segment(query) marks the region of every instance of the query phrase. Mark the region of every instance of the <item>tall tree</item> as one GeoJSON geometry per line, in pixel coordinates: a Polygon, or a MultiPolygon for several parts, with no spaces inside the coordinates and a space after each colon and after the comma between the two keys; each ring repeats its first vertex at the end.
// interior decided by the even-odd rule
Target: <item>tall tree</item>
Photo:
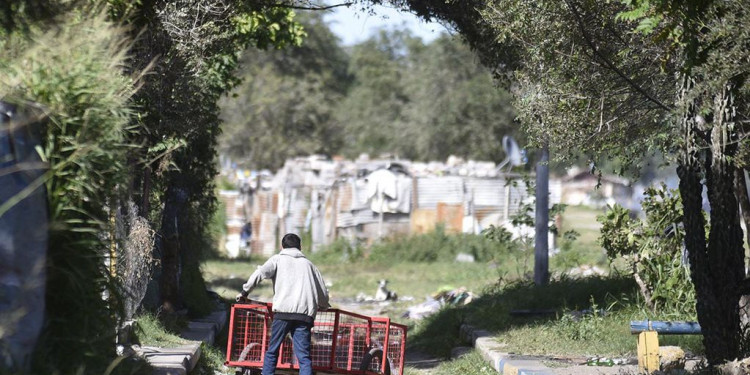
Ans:
{"type": "Polygon", "coordinates": [[[520,136],[518,124],[514,123],[514,114],[509,93],[495,85],[490,71],[479,62],[475,54],[457,37],[445,35],[422,47],[411,43],[408,58],[409,75],[405,78],[406,92],[411,100],[410,105],[404,110],[407,133],[411,136],[400,145],[403,150],[414,149],[417,159],[428,160],[443,160],[452,154],[475,159],[501,161],[505,155],[501,145],[503,135],[520,136]]]}
{"type": "Polygon", "coordinates": [[[457,38],[445,35],[430,43],[426,44],[406,31],[386,31],[354,47],[350,71],[355,78],[352,89],[337,114],[347,126],[350,137],[344,152],[353,156],[360,152],[377,153],[392,153],[402,157],[418,160],[444,159],[452,154],[477,159],[501,160],[504,155],[500,143],[503,135],[517,135],[510,98],[506,91],[495,87],[490,70],[482,65],[468,47],[457,38]]]}
{"type": "Polygon", "coordinates": [[[444,36],[427,45],[404,30],[382,31],[372,38],[352,47],[348,55],[317,14],[302,18],[309,36],[303,46],[286,50],[246,54],[242,62],[243,83],[222,104],[226,125],[220,148],[235,160],[251,167],[278,167],[287,157],[312,153],[343,154],[354,158],[361,153],[388,154],[418,160],[444,159],[451,154],[480,159],[500,160],[504,156],[499,144],[504,134],[519,134],[514,126],[509,95],[494,86],[491,72],[480,64],[468,47],[456,38],[444,36]]]}
{"type": "MultiPolygon", "coordinates": [[[[22,187],[19,192],[3,201],[0,208],[0,217],[8,214],[8,208],[18,204],[27,211],[15,217],[18,225],[25,225],[24,240],[15,247],[11,239],[3,239],[0,250],[11,264],[3,264],[2,299],[0,315],[1,373],[27,373],[29,362],[34,373],[104,372],[114,356],[115,332],[119,301],[115,294],[118,290],[103,263],[112,243],[109,221],[112,200],[126,181],[129,124],[134,115],[131,99],[136,83],[116,67],[126,64],[128,39],[124,32],[101,13],[78,9],[73,9],[59,16],[59,23],[48,19],[43,23],[34,17],[18,16],[30,24],[0,31],[4,52],[0,57],[0,99],[17,104],[19,122],[12,128],[3,128],[3,162],[9,187],[3,186],[4,193],[15,185],[22,187]],[[32,210],[25,189],[45,186],[46,208],[32,210]],[[23,163],[26,152],[39,156],[44,163],[23,163]],[[19,356],[18,343],[27,355],[19,356]],[[45,318],[44,326],[33,317],[45,318]],[[18,314],[25,319],[7,319],[18,314]],[[28,336],[18,341],[14,334],[28,336]],[[17,151],[6,147],[15,143],[17,151]],[[35,357],[27,356],[32,349],[35,357]],[[45,215],[33,215],[41,210],[45,215]]],[[[3,237],[13,238],[13,232],[3,227],[3,237]]],[[[10,2],[9,7],[24,9],[24,4],[10,2]]]]}
{"type": "Polygon", "coordinates": [[[704,340],[710,365],[740,357],[741,329],[738,316],[739,296],[748,292],[744,282],[742,240],[734,186],[738,176],[736,145],[745,143],[743,136],[746,113],[747,35],[744,17],[748,10],[745,2],[663,1],[627,1],[620,3],[579,0],[541,2],[520,0],[443,2],[443,1],[398,1],[426,18],[436,17],[452,22],[489,65],[517,85],[516,96],[521,117],[530,133],[537,140],[547,139],[562,151],[574,147],[589,150],[593,153],[617,153],[631,160],[648,148],[660,148],[677,158],[692,279],[696,287],[698,319],[704,327],[704,340]],[[707,241],[701,193],[705,184],[711,205],[710,230],[707,241]],[[507,60],[500,46],[512,46],[516,59],[507,60]]]}
{"type": "Polygon", "coordinates": [[[139,121],[142,131],[136,134],[136,142],[145,146],[137,150],[133,158],[133,195],[139,198],[141,213],[155,218],[161,236],[159,256],[161,261],[160,286],[161,305],[168,311],[187,305],[192,313],[204,312],[209,304],[204,293],[183,298],[190,290],[204,290],[198,262],[212,242],[207,228],[215,207],[213,179],[216,174],[216,148],[220,122],[218,100],[238,82],[233,74],[241,52],[250,46],[262,48],[299,44],[303,33],[290,10],[273,2],[224,0],[143,1],[134,5],[127,1],[111,0],[113,17],[123,17],[132,24],[134,33],[144,32],[135,39],[131,69],[151,69],[135,99],[141,110],[139,121]]]}
{"type": "MultiPolygon", "coordinates": [[[[399,30],[393,31],[381,30],[377,35],[353,47],[349,71],[354,77],[352,88],[337,109],[337,119],[346,125],[346,153],[351,156],[361,153],[375,154],[398,153],[403,150],[395,147],[399,140],[406,140],[402,133],[405,127],[404,111],[412,100],[406,92],[404,79],[414,71],[415,67],[407,67],[408,44],[418,42],[406,31],[399,30]]],[[[414,157],[413,153],[400,154],[405,157],[414,157]]]]}
{"type": "Polygon", "coordinates": [[[301,46],[280,50],[259,51],[255,49],[247,50],[241,59],[238,75],[243,81],[230,95],[221,101],[221,113],[225,122],[220,142],[220,151],[228,155],[245,167],[256,168],[279,168],[288,157],[318,153],[330,155],[339,152],[342,144],[342,127],[333,114],[338,103],[343,100],[350,81],[347,71],[348,57],[340,45],[338,40],[328,28],[319,12],[300,13],[299,19],[307,34],[301,46]]]}

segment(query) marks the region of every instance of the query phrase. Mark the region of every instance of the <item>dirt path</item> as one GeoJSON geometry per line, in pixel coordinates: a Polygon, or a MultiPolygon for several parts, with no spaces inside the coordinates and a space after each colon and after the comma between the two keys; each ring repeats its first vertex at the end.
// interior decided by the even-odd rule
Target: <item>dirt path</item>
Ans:
{"type": "Polygon", "coordinates": [[[411,350],[407,350],[405,361],[405,373],[425,375],[434,374],[433,370],[441,364],[443,360],[418,351],[411,350]]]}

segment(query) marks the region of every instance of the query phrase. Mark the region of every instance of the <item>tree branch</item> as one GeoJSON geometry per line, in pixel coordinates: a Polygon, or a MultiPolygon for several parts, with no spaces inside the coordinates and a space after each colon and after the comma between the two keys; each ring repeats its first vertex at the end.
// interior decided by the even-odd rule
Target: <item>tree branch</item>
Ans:
{"type": "Polygon", "coordinates": [[[300,10],[314,10],[316,11],[327,10],[339,7],[348,7],[354,4],[354,2],[348,2],[326,6],[302,6],[287,4],[275,4],[271,6],[273,7],[282,8],[286,8],[300,10]]]}
{"type": "Polygon", "coordinates": [[[578,26],[586,42],[596,56],[610,69],[624,80],[638,92],[652,102],[664,110],[669,111],[672,109],[667,106],[647,92],[644,88],[634,82],[631,78],[626,75],[619,69],[601,53],[586,30],[582,17],[576,8],[571,2],[570,0],[565,0],[566,4],[573,14],[576,20],[578,26]]]}

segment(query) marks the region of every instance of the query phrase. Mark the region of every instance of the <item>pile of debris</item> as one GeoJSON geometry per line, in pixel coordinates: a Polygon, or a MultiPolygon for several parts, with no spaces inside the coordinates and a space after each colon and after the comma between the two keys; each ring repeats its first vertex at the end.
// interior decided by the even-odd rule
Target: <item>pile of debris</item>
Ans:
{"type": "Polygon", "coordinates": [[[418,305],[410,307],[401,317],[417,320],[419,320],[438,312],[443,306],[448,305],[460,306],[465,305],[473,301],[476,297],[473,293],[469,291],[464,287],[457,288],[447,287],[442,287],[433,295],[424,302],[418,305]]]}

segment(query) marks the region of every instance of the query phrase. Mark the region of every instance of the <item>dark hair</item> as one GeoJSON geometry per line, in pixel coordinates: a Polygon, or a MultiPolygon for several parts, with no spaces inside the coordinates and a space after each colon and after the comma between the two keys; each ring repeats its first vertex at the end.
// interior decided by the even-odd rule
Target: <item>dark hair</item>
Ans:
{"type": "Polygon", "coordinates": [[[301,242],[300,237],[295,234],[291,233],[287,233],[282,239],[282,248],[292,248],[301,249],[301,242]]]}

